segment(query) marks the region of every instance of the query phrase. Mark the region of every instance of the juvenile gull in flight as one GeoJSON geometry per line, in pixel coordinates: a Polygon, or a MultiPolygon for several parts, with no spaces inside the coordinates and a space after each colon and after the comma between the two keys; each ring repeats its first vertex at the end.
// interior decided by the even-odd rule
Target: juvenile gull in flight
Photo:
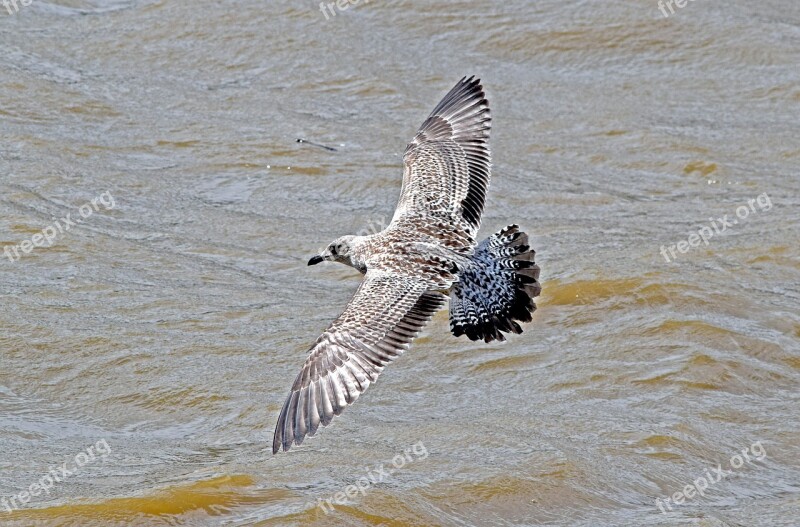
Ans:
{"type": "Polygon", "coordinates": [[[529,322],[536,307],[532,299],[540,294],[539,268],[534,262],[535,252],[528,246],[528,236],[513,224],[477,244],[476,240],[490,177],[490,154],[488,143],[491,122],[489,106],[478,78],[461,79],[433,110],[403,153],[404,172],[400,198],[390,225],[380,233],[364,236],[344,236],[333,241],[322,253],[311,258],[308,265],[333,260],[353,267],[364,275],[361,284],[342,313],[315,342],[281,410],[274,435],[273,452],[289,449],[328,424],[375,382],[386,365],[404,352],[434,314],[450,300],[450,328],[455,337],[465,335],[472,340],[505,340],[503,333],[522,333],[519,322],[529,322]]]}

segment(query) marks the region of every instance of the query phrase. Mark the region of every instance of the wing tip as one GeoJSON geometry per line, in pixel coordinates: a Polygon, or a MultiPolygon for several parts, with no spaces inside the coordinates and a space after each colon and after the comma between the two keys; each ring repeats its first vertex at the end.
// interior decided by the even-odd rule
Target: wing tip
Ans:
{"type": "Polygon", "coordinates": [[[280,419],[276,427],[273,439],[272,450],[273,455],[277,454],[281,450],[282,446],[284,451],[288,451],[288,447],[283,444],[283,434],[281,433],[282,425],[280,419]]]}
{"type": "Polygon", "coordinates": [[[483,107],[480,113],[482,115],[489,112],[488,102],[481,80],[475,75],[468,76],[470,77],[465,76],[443,97],[431,113],[429,117],[440,116],[445,117],[450,114],[456,114],[464,108],[477,104],[483,107]]]}
{"type": "Polygon", "coordinates": [[[295,445],[300,446],[306,438],[315,436],[320,427],[326,427],[330,425],[334,417],[340,415],[350,403],[345,404],[344,406],[335,408],[330,415],[325,411],[317,423],[305,414],[302,418],[305,426],[299,427],[296,422],[298,406],[306,402],[300,403],[300,391],[293,390],[288,396],[279,415],[273,438],[272,453],[274,455],[281,451],[287,452],[295,445]]]}
{"type": "Polygon", "coordinates": [[[296,433],[296,427],[294,423],[296,417],[299,391],[292,389],[285,401],[281,409],[276,426],[273,438],[272,453],[274,455],[282,449],[284,452],[288,452],[294,442],[296,433]]]}
{"type": "Polygon", "coordinates": [[[480,86],[481,80],[478,76],[473,74],[469,76],[465,75],[462,78],[459,82],[459,84],[464,85],[473,84],[471,85],[476,85],[480,86]]]}

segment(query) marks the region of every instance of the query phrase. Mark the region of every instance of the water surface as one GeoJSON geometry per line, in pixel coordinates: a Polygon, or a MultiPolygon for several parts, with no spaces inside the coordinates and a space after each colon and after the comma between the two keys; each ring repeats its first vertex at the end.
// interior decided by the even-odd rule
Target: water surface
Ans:
{"type": "Polygon", "coordinates": [[[800,526],[800,348],[798,196],[800,189],[800,4],[790,0],[692,2],[665,19],[655,1],[363,1],[327,20],[315,1],[35,1],[12,15],[0,12],[0,243],[17,246],[106,192],[115,199],[113,209],[100,205],[85,221],[16,261],[0,258],[0,498],[14,496],[103,439],[111,449],[11,514],[0,509],[1,525],[376,526],[800,526]],[[544,285],[534,323],[506,344],[477,344],[449,336],[446,313],[439,314],[410,352],[388,368],[379,382],[332,426],[286,455],[269,454],[275,418],[309,346],[342,308],[358,284],[357,273],[341,266],[305,267],[307,259],[332,239],[379,226],[390,218],[399,192],[402,150],[433,105],[460,77],[480,75],[492,104],[494,173],[481,238],[514,221],[531,233],[544,285]],[[766,453],[664,515],[656,504],[758,442],[766,453]],[[415,445],[426,451],[329,515],[316,506],[415,445]],[[745,219],[667,262],[661,252],[761,196],[745,219]],[[335,152],[294,141],[299,137],[334,147],[335,152]]]}

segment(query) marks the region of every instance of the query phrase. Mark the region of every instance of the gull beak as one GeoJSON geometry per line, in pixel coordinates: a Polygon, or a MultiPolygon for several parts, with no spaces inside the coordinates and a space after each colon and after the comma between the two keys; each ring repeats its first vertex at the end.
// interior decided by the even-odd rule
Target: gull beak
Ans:
{"type": "Polygon", "coordinates": [[[317,255],[313,257],[308,261],[308,266],[310,266],[318,264],[324,261],[323,257],[319,255],[317,255]]]}

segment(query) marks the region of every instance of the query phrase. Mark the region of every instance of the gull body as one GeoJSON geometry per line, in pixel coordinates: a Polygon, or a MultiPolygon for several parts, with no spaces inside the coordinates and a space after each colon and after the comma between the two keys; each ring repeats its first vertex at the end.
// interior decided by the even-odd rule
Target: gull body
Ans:
{"type": "Polygon", "coordinates": [[[450,302],[450,331],[457,337],[465,334],[470,340],[505,341],[504,333],[523,333],[519,323],[529,322],[536,307],[533,300],[540,293],[539,268],[534,261],[535,253],[528,244],[528,235],[513,224],[478,243],[477,236],[491,169],[488,142],[491,121],[488,103],[479,80],[465,77],[441,100],[408,145],[403,156],[404,170],[401,194],[392,221],[383,231],[365,236],[346,235],[336,239],[308,261],[309,266],[328,261],[352,266],[364,276],[358,290],[343,312],[315,342],[280,412],[273,440],[273,453],[301,444],[306,437],[315,435],[320,426],[326,426],[375,382],[385,366],[409,348],[413,340],[437,311],[450,302]]]}

